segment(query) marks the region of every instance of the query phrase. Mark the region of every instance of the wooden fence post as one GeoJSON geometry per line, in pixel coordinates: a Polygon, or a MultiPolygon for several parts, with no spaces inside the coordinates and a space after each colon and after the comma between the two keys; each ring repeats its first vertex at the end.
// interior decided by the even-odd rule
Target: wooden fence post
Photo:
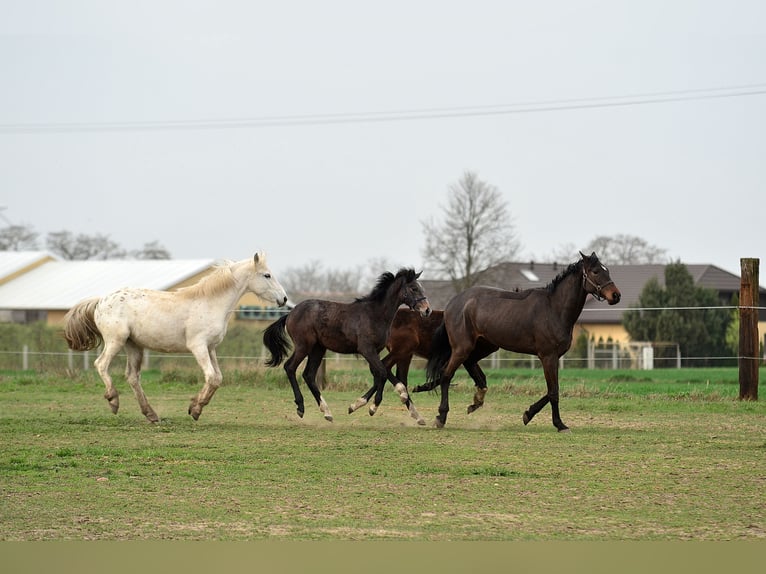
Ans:
{"type": "Polygon", "coordinates": [[[747,258],[740,259],[741,267],[741,278],[739,318],[740,322],[739,329],[739,400],[758,400],[759,359],[758,315],[759,297],[759,259],[747,258]]]}

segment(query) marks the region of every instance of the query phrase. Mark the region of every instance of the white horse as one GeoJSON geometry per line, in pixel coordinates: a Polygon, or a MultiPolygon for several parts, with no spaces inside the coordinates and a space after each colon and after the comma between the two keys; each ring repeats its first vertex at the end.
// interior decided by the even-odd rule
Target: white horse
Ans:
{"type": "Polygon", "coordinates": [[[70,348],[77,351],[93,350],[103,342],[104,348],[94,364],[106,387],[105,397],[116,415],[119,407],[118,393],[109,374],[110,362],[124,346],[127,356],[126,377],[133,390],[142,412],[150,422],[158,422],[159,418],[148,402],[140,382],[140,372],[144,348],[165,352],[191,352],[204,373],[205,384],[198,394],[192,398],[188,412],[196,421],[223,381],[215,349],[225,336],[229,318],[240,298],[248,291],[269,302],[283,307],[287,300],[286,292],[267,267],[264,253],[256,253],[253,259],[225,263],[195,284],[172,292],[146,289],[122,289],[105,296],[86,299],[71,309],[65,317],[64,335],[70,348]]]}

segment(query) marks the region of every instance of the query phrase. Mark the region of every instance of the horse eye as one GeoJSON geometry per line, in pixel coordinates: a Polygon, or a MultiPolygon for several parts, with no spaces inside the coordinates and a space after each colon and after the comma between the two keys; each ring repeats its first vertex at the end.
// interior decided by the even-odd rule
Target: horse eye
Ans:
{"type": "Polygon", "coordinates": [[[267,279],[271,279],[271,274],[269,273],[265,273],[264,276],[267,279]]]}

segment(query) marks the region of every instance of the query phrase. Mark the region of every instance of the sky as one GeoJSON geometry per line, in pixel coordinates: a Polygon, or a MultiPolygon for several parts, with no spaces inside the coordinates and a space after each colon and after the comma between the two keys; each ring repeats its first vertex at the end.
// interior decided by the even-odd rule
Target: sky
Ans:
{"type": "Polygon", "coordinates": [[[165,1],[0,1],[0,224],[29,225],[42,236],[55,231],[107,235],[128,251],[157,240],[177,259],[218,258],[241,259],[263,249],[274,273],[319,262],[324,269],[353,269],[378,261],[425,270],[423,222],[441,220],[451,186],[469,169],[502,193],[521,246],[520,260],[548,260],[565,245],[583,250],[595,236],[633,235],[665,250],[669,258],[687,263],[710,263],[739,275],[741,257],[766,257],[766,3],[760,1],[449,1],[165,1]]]}

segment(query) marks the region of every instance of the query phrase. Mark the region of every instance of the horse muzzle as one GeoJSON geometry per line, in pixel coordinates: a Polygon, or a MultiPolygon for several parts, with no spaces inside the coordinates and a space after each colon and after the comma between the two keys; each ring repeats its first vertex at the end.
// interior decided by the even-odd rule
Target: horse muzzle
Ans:
{"type": "Polygon", "coordinates": [[[417,301],[410,307],[415,311],[419,313],[423,317],[427,317],[431,314],[432,310],[428,301],[426,298],[417,301]]]}
{"type": "Polygon", "coordinates": [[[614,305],[620,302],[621,298],[621,294],[619,290],[615,287],[604,292],[602,292],[603,297],[606,299],[609,305],[614,305]]]}

